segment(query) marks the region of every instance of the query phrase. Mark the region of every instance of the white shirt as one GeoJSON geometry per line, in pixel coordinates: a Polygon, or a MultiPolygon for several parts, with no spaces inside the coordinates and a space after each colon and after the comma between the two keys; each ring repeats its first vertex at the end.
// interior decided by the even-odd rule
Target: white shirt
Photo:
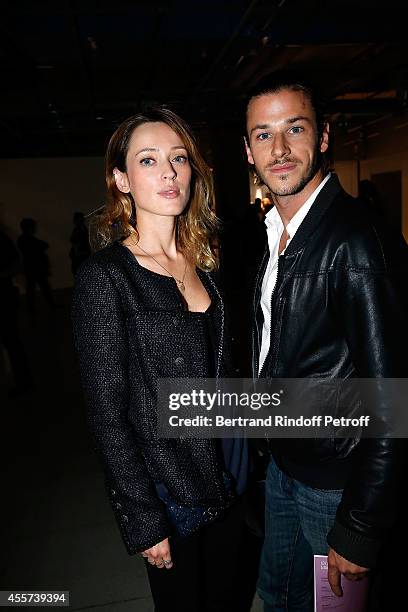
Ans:
{"type": "MultiPolygon", "coordinates": [[[[258,373],[260,372],[270,347],[271,309],[272,294],[276,283],[277,277],[280,239],[285,227],[275,206],[265,217],[265,223],[267,227],[267,235],[269,250],[269,259],[262,282],[261,298],[260,302],[263,314],[263,322],[261,348],[259,359],[259,368],[258,373]]],[[[283,254],[312,206],[318,194],[329,179],[331,175],[330,172],[291,219],[286,228],[288,236],[285,249],[281,252],[283,254]]]]}

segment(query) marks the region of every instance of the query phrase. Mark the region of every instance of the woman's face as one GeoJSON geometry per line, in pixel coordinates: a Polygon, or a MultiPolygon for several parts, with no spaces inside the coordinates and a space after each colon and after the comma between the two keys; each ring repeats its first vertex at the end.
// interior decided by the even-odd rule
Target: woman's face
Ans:
{"type": "Polygon", "coordinates": [[[164,216],[176,216],[182,213],[189,200],[190,194],[191,170],[187,150],[180,136],[165,123],[144,123],[135,129],[130,139],[126,162],[126,172],[122,172],[115,168],[114,173],[117,187],[122,192],[131,194],[136,205],[138,214],[142,211],[149,214],[164,216]]]}

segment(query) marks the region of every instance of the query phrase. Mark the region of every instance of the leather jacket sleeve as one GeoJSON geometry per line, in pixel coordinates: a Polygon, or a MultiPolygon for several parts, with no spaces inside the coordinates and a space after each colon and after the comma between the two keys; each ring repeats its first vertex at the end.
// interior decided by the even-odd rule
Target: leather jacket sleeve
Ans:
{"type": "Polygon", "coordinates": [[[108,272],[96,262],[88,260],[77,273],[72,312],[74,339],[78,355],[82,382],[88,406],[88,421],[104,468],[108,492],[123,539],[129,554],[145,550],[167,537],[170,531],[163,506],[157,496],[154,484],[148,473],[136,436],[127,419],[127,411],[129,398],[125,322],[119,294],[108,272]]]}
{"type": "MultiPolygon", "coordinates": [[[[355,376],[361,378],[394,378],[407,376],[406,361],[403,357],[407,340],[406,321],[406,297],[402,284],[404,269],[406,275],[407,249],[402,247],[393,262],[384,252],[384,246],[373,227],[373,235],[360,237],[350,248],[344,247],[343,252],[338,253],[339,260],[332,273],[332,298],[336,308],[336,316],[343,330],[355,369],[355,376]]],[[[356,450],[353,472],[344,490],[342,500],[338,508],[335,525],[328,535],[328,543],[338,553],[350,561],[369,568],[373,567],[386,532],[392,525],[395,519],[396,497],[406,445],[403,439],[366,439],[360,440],[356,450]]],[[[387,410],[387,405],[381,405],[380,410],[387,410]]]]}

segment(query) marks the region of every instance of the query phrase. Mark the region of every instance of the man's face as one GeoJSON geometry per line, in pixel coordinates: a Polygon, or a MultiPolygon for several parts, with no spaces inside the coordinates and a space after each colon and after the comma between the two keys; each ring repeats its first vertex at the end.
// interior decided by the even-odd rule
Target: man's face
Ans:
{"type": "Polygon", "coordinates": [[[309,100],[302,91],[284,89],[276,93],[268,93],[252,99],[249,104],[247,114],[247,131],[249,140],[245,143],[249,163],[254,165],[259,176],[272,193],[278,196],[289,196],[301,192],[315,177],[320,165],[319,153],[324,153],[328,147],[328,126],[326,125],[319,142],[318,138],[315,114],[309,100]]]}

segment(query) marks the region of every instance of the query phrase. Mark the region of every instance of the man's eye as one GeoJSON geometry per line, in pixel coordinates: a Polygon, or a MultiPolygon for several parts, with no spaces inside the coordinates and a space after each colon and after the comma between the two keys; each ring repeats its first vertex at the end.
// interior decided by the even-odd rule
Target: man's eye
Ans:
{"type": "Polygon", "coordinates": [[[149,166],[153,164],[154,160],[151,158],[144,158],[140,160],[140,164],[142,165],[149,166]]]}
{"type": "Polygon", "coordinates": [[[256,138],[260,141],[267,140],[269,138],[269,134],[265,132],[263,133],[259,133],[256,138]]]}
{"type": "Polygon", "coordinates": [[[293,134],[298,134],[302,132],[303,132],[303,128],[300,126],[292,126],[294,127],[290,128],[289,132],[293,134]]]}

